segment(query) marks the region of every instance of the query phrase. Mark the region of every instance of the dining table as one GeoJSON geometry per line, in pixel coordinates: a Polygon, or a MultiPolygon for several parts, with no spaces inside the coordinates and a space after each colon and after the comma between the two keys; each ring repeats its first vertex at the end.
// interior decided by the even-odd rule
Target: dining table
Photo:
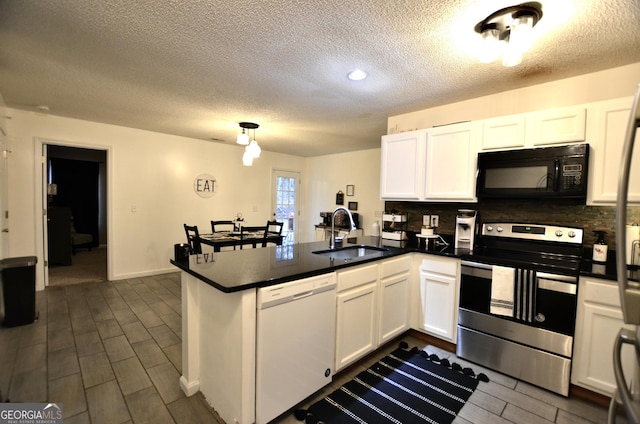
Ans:
{"type": "Polygon", "coordinates": [[[215,252],[219,252],[222,247],[234,246],[232,247],[240,246],[241,250],[244,245],[251,245],[255,248],[258,244],[269,243],[274,243],[277,245],[282,245],[283,239],[282,235],[274,233],[265,235],[264,230],[258,231],[223,231],[211,233],[200,234],[199,238],[201,243],[213,247],[215,252]]]}

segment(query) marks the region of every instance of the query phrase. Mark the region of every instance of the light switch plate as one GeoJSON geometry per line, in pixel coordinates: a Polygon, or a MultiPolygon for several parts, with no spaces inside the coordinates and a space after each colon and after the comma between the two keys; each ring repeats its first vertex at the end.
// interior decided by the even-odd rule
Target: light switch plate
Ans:
{"type": "Polygon", "coordinates": [[[439,225],[439,215],[431,215],[431,227],[438,227],[439,225]]]}
{"type": "Polygon", "coordinates": [[[423,215],[422,221],[422,225],[425,226],[431,226],[431,215],[423,215]]]}

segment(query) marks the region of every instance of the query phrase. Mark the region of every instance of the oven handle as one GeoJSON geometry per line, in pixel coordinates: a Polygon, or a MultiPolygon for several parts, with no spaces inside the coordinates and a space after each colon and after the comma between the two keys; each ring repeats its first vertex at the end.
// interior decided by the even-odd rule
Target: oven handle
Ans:
{"type": "MultiPolygon", "coordinates": [[[[541,289],[573,295],[576,295],[577,291],[577,281],[576,277],[542,272],[536,272],[538,287],[541,289]]],[[[467,275],[490,280],[491,278],[492,265],[467,261],[461,261],[461,275],[467,275]]]]}

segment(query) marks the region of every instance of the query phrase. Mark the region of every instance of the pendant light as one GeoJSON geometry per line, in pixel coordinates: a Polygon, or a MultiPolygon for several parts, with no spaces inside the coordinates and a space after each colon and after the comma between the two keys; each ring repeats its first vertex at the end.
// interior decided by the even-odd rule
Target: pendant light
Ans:
{"type": "Polygon", "coordinates": [[[253,162],[253,159],[260,157],[261,149],[256,140],[255,131],[259,126],[258,124],[247,122],[240,122],[239,125],[242,129],[242,133],[238,134],[237,144],[245,145],[242,161],[244,166],[252,166],[253,162]],[[250,143],[249,141],[250,135],[250,129],[253,129],[253,137],[250,143]]]}

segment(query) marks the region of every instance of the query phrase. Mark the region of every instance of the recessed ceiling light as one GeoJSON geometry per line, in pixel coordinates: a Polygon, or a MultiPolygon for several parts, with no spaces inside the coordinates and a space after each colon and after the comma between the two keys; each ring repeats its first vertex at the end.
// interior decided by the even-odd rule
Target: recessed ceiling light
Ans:
{"type": "Polygon", "coordinates": [[[357,69],[352,71],[348,74],[348,78],[351,80],[357,81],[365,79],[367,77],[367,73],[359,69],[357,69]]]}

